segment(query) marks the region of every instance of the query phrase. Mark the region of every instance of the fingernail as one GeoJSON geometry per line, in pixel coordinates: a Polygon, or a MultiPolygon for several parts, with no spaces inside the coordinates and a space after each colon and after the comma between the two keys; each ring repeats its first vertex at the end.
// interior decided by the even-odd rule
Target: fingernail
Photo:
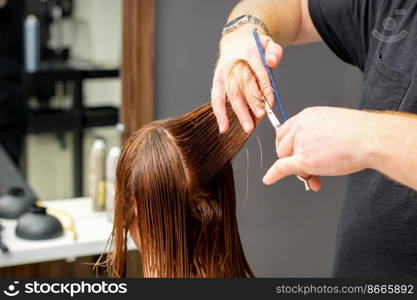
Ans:
{"type": "Polygon", "coordinates": [[[249,122],[248,121],[244,121],[243,123],[243,127],[244,131],[248,133],[251,129],[251,126],[249,122]]]}
{"type": "Polygon", "coordinates": [[[264,115],[265,111],[262,109],[257,109],[257,115],[258,117],[262,117],[264,115]]]}
{"type": "Polygon", "coordinates": [[[270,54],[268,55],[267,56],[268,61],[269,59],[269,62],[275,63],[275,56],[270,54]]]}
{"type": "Polygon", "coordinates": [[[226,127],[222,124],[219,124],[219,132],[222,134],[224,132],[225,128],[226,127]]]}
{"type": "Polygon", "coordinates": [[[268,183],[267,176],[266,174],[263,178],[263,183],[266,185],[270,185],[268,183]]]}

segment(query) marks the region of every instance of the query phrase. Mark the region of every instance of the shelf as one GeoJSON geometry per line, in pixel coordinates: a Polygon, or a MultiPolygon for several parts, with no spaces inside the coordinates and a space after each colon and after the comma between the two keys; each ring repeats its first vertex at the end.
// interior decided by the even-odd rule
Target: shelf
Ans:
{"type": "Polygon", "coordinates": [[[119,115],[118,108],[106,106],[93,108],[84,106],[84,95],[83,86],[85,80],[93,79],[118,78],[120,73],[119,66],[101,65],[92,62],[75,60],[62,63],[55,62],[43,63],[37,71],[32,73],[23,72],[23,83],[27,99],[31,96],[49,99],[51,95],[54,83],[58,81],[72,82],[73,107],[68,110],[58,110],[50,109],[32,112],[32,117],[29,124],[29,133],[35,134],[72,132],[74,137],[73,149],[74,181],[74,196],[81,196],[83,193],[83,166],[84,159],[83,155],[84,129],[88,128],[106,126],[113,126],[118,123],[119,115]],[[42,87],[47,90],[42,90],[42,87]]]}
{"type": "Polygon", "coordinates": [[[83,126],[88,128],[93,127],[111,126],[116,125],[119,121],[119,109],[116,107],[106,106],[101,107],[85,108],[83,114],[83,126]]]}
{"type": "MultiPolygon", "coordinates": [[[[38,241],[26,240],[16,237],[15,232],[16,220],[8,220],[0,219],[5,228],[2,238],[4,242],[9,248],[10,252],[6,254],[0,253],[0,267],[4,267],[32,263],[37,263],[47,261],[62,259],[70,259],[90,255],[96,255],[105,252],[107,242],[112,230],[112,223],[109,219],[107,212],[98,212],[92,211],[92,206],[91,199],[87,198],[78,198],[74,199],[43,201],[42,204],[48,208],[62,211],[70,215],[73,221],[78,237],[75,241],[69,231],[65,231],[63,236],[53,239],[38,241]]],[[[136,248],[133,242],[129,240],[127,249],[132,250],[136,248]]]]}
{"type": "Polygon", "coordinates": [[[118,107],[105,106],[101,107],[84,108],[81,116],[77,111],[71,110],[64,110],[50,109],[31,112],[31,118],[28,132],[31,134],[56,133],[60,133],[94,127],[113,126],[117,124],[119,119],[119,111],[118,107]]]}
{"type": "Polygon", "coordinates": [[[75,111],[67,110],[48,109],[46,110],[36,111],[32,111],[31,114],[28,131],[31,134],[56,133],[60,133],[74,130],[79,127],[80,122],[80,118],[75,111]]]}

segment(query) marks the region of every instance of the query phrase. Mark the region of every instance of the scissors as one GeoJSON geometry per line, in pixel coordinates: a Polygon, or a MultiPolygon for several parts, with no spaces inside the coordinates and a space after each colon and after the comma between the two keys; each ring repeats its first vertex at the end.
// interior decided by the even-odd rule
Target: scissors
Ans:
{"type": "MultiPolygon", "coordinates": [[[[268,65],[265,58],[265,52],[263,48],[256,28],[253,28],[253,34],[261,59],[263,64],[268,74],[269,78],[273,91],[274,98],[278,108],[281,121],[284,122],[288,120],[288,116],[286,110],[284,106],[278,89],[276,80],[271,69],[268,65]]],[[[281,123],[275,114],[270,106],[267,101],[263,101],[265,102],[265,107],[266,113],[270,122],[276,131],[281,127],[281,123]]],[[[307,192],[310,190],[307,179],[300,176],[296,175],[297,178],[304,183],[307,192]]]]}

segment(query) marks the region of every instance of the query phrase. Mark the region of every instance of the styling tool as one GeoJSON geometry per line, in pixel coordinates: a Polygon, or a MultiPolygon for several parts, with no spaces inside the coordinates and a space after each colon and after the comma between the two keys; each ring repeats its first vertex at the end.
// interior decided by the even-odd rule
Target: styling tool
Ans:
{"type": "MultiPolygon", "coordinates": [[[[280,128],[281,124],[288,120],[288,116],[286,110],[284,106],[277,86],[277,82],[271,68],[269,66],[266,61],[264,47],[263,49],[256,27],[253,31],[253,35],[261,58],[263,64],[268,74],[271,86],[273,90],[274,99],[278,109],[281,122],[276,116],[272,109],[265,99],[265,109],[269,120],[276,131],[280,128]]],[[[311,189],[308,184],[307,179],[296,175],[297,178],[304,183],[307,192],[311,189]]]]}

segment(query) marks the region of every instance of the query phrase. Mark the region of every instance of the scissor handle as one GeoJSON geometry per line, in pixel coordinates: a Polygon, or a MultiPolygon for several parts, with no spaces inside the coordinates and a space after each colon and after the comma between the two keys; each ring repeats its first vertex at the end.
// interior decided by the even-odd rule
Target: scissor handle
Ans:
{"type": "Polygon", "coordinates": [[[266,61],[264,48],[263,48],[256,28],[254,28],[252,32],[261,58],[263,64],[268,74],[271,86],[273,90],[274,97],[278,108],[281,121],[283,123],[288,120],[288,116],[286,112],[286,110],[284,106],[278,89],[276,80],[274,75],[271,69],[267,63],[266,61]]]}

